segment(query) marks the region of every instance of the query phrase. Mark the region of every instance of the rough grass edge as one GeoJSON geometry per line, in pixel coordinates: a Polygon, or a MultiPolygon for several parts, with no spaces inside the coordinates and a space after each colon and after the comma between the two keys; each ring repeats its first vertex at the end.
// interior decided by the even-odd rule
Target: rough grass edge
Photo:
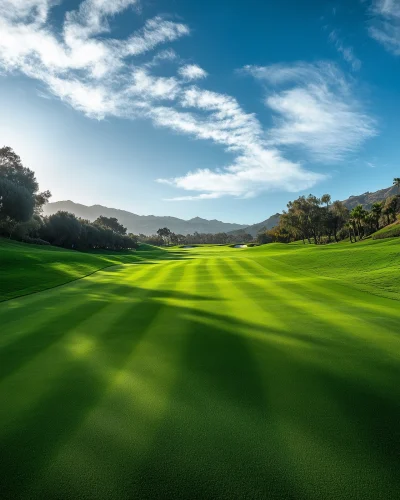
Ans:
{"type": "Polygon", "coordinates": [[[91,272],[85,275],[75,278],[70,279],[62,283],[39,290],[29,292],[16,295],[6,298],[0,298],[0,304],[8,301],[29,296],[38,293],[44,292],[64,286],[76,281],[86,278],[100,271],[113,267],[121,265],[122,266],[127,264],[121,263],[116,264],[108,265],[91,272]]]}
{"type": "Polygon", "coordinates": [[[382,239],[396,237],[400,237],[400,224],[396,222],[396,224],[389,228],[385,228],[382,230],[376,233],[372,236],[372,239],[376,240],[377,239],[382,239]]]}

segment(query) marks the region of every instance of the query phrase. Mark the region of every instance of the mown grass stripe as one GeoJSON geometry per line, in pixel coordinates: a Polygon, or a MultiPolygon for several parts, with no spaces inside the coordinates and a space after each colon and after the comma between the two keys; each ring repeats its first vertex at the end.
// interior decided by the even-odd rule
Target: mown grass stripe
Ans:
{"type": "MultiPolygon", "coordinates": [[[[53,405],[52,410],[58,411],[56,402],[61,401],[68,407],[68,401],[81,412],[99,396],[105,376],[103,372],[110,368],[105,362],[109,358],[108,362],[112,361],[114,356],[124,356],[130,351],[125,349],[119,350],[115,342],[127,342],[127,346],[134,344],[135,338],[122,335],[129,319],[135,321],[135,312],[140,306],[140,301],[125,301],[110,305],[108,313],[118,308],[118,315],[107,314],[102,316],[102,321],[98,322],[95,317],[88,316],[86,327],[90,333],[95,328],[97,340],[102,339],[103,347],[100,351],[104,356],[102,363],[94,367],[88,362],[88,356],[71,356],[69,345],[80,343],[84,340],[81,333],[77,334],[80,328],[79,324],[65,334],[63,339],[54,345],[54,347],[26,365],[14,375],[0,385],[1,404],[0,425],[3,445],[12,449],[8,461],[4,460],[1,467],[11,472],[13,464],[19,463],[27,475],[25,479],[29,483],[29,475],[33,475],[47,457],[47,449],[53,448],[73,423],[76,412],[68,410],[65,417],[59,421],[64,425],[52,425],[52,432],[48,432],[46,421],[51,416],[43,411],[47,404],[53,405]],[[40,446],[43,454],[39,461],[37,457],[38,451],[30,438],[30,428],[36,429],[35,443],[40,446]],[[24,431],[20,430],[20,417],[23,413],[24,431]],[[18,396],[22,390],[28,396],[22,399],[18,396]],[[25,447],[29,443],[34,448],[28,451],[25,447]],[[19,444],[19,448],[13,444],[14,438],[19,444]],[[109,348],[105,350],[107,335],[109,348]],[[86,388],[88,392],[87,397],[83,396],[86,388]],[[27,440],[25,446],[23,435],[27,440]],[[30,391],[26,391],[29,384],[30,391]]],[[[174,271],[172,266],[166,266],[159,274],[154,274],[154,278],[159,279],[161,275],[174,271]]],[[[142,299],[152,290],[143,290],[142,299]]],[[[6,485],[10,486],[11,479],[7,478],[6,485]]],[[[163,306],[157,302],[156,309],[163,306]]],[[[11,490],[15,491],[16,482],[11,490]]],[[[98,355],[99,347],[94,354],[98,355]]]]}
{"type": "Polygon", "coordinates": [[[152,284],[154,299],[147,295],[144,300],[142,306],[145,312],[147,326],[143,327],[141,340],[123,364],[110,377],[103,397],[90,412],[74,435],[69,437],[66,443],[53,458],[51,467],[45,473],[47,484],[54,476],[54,481],[59,481],[59,477],[65,477],[70,494],[89,492],[102,485],[102,492],[108,492],[117,498],[126,495],[125,489],[128,485],[126,475],[128,471],[132,482],[134,476],[131,466],[139,457],[144,456],[151,447],[159,424],[169,400],[168,387],[172,387],[179,368],[182,348],[185,340],[186,326],[185,312],[187,307],[186,300],[184,310],[179,314],[179,303],[184,300],[181,292],[174,297],[174,289],[186,290],[185,278],[190,272],[190,265],[180,263],[166,275],[160,274],[152,284]],[[170,299],[159,298],[160,292],[157,288],[160,283],[162,289],[168,290],[170,299]],[[166,325],[174,322],[173,335],[165,334],[166,325]],[[118,445],[119,451],[114,451],[108,460],[106,449],[113,449],[115,441],[118,445]],[[92,455],[97,433],[102,435],[102,440],[97,442],[95,456],[92,455]],[[74,477],[73,482],[69,483],[69,473],[74,477]]]}
{"type": "MultiPolygon", "coordinates": [[[[330,393],[322,382],[326,376],[314,377],[301,368],[304,362],[310,362],[315,355],[320,365],[329,375],[331,363],[328,351],[322,352],[311,344],[304,361],[304,347],[301,347],[300,358],[292,357],[292,365],[285,365],[284,373],[276,360],[279,356],[268,358],[275,377],[279,377],[279,387],[271,378],[267,391],[272,399],[274,412],[271,423],[276,429],[275,438],[280,437],[280,450],[284,452],[279,461],[285,461],[285,470],[291,470],[294,477],[298,476],[299,488],[311,494],[310,487],[315,480],[316,456],[323,463],[331,462],[336,465],[329,478],[325,473],[325,478],[330,489],[325,492],[327,496],[334,491],[339,492],[341,487],[337,477],[339,472],[345,484],[354,475],[379,485],[379,479],[382,475],[387,476],[387,472],[383,469],[379,460],[371,458],[371,448],[365,443],[361,444],[357,438],[357,422],[343,415],[337,396],[330,393]],[[349,464],[343,465],[340,459],[341,445],[329,437],[329,427],[333,432],[340,427],[341,438],[345,439],[352,448],[354,455],[347,458],[352,464],[349,470],[349,464]],[[293,442],[288,436],[294,434],[300,438],[304,432],[303,444],[293,442]],[[294,454],[302,457],[302,463],[288,460],[294,454]],[[289,410],[291,425],[285,425],[287,417],[282,416],[289,410]],[[300,412],[294,419],[291,414],[292,408],[300,412]],[[304,431],[310,426],[315,431],[304,431]],[[320,427],[325,422],[324,427],[320,427]]],[[[287,303],[280,299],[282,316],[290,316],[287,303]]],[[[233,269],[244,264],[241,259],[226,261],[233,269]]],[[[388,403],[387,412],[394,419],[394,407],[388,403]]],[[[271,287],[275,287],[276,283],[272,281],[264,284],[263,291],[271,287]]],[[[270,338],[269,324],[265,324],[266,339],[270,338]]],[[[276,343],[277,336],[273,335],[274,344],[287,348],[283,342],[276,343]]],[[[289,334],[290,329],[279,333],[283,338],[289,334]]],[[[291,349],[292,356],[299,347],[293,344],[291,349]]],[[[335,371],[343,367],[336,362],[335,371]]],[[[251,286],[255,287],[258,280],[252,280],[251,286]]],[[[264,300],[269,301],[270,295],[266,295],[264,300]]],[[[393,483],[388,475],[388,484],[393,483]]],[[[352,371],[357,370],[353,363],[352,371]]]]}
{"type": "MultiPolygon", "coordinates": [[[[330,327],[328,331],[332,332],[334,326],[336,335],[340,335],[342,339],[346,338],[350,341],[357,343],[364,341],[372,342],[373,347],[383,351],[385,353],[388,360],[393,357],[393,353],[399,353],[399,340],[388,328],[375,326],[371,329],[371,325],[362,318],[354,316],[344,311],[339,297],[328,305],[322,302],[306,300],[307,294],[302,294],[285,287],[276,278],[278,274],[266,268],[257,262],[247,259],[246,264],[255,271],[255,281],[264,288],[265,292],[283,301],[290,301],[290,306],[300,313],[306,312],[316,318],[322,323],[330,327]],[[353,334],[354,330],[362,323],[362,336],[357,338],[353,334]],[[260,270],[268,280],[267,282],[258,276],[260,270]]],[[[335,337],[330,337],[333,341],[335,337]]]]}
{"type": "MultiPolygon", "coordinates": [[[[18,332],[27,324],[29,328],[32,321],[40,321],[48,316],[52,315],[51,311],[59,313],[57,305],[70,302],[70,296],[75,294],[77,301],[81,301],[80,294],[85,294],[87,290],[93,288],[93,283],[98,283],[99,289],[103,284],[108,285],[109,281],[116,286],[120,286],[124,280],[120,273],[125,269],[121,267],[117,282],[114,278],[104,279],[111,271],[111,267],[107,274],[103,271],[99,271],[88,277],[82,278],[77,282],[60,285],[56,289],[41,291],[27,296],[11,299],[6,302],[0,303],[0,315],[2,322],[2,339],[3,341],[9,324],[11,333],[18,332]],[[17,317],[16,313],[23,308],[23,315],[17,317]]],[[[136,279],[140,279],[141,276],[150,276],[155,270],[150,266],[135,266],[135,271],[136,279]]]]}
{"type": "MultiPolygon", "coordinates": [[[[88,355],[90,351],[94,352],[95,356],[104,355],[104,359],[100,368],[106,368],[105,360],[113,354],[113,350],[104,350],[95,349],[95,341],[109,331],[115,322],[119,322],[119,316],[124,316],[127,311],[134,321],[134,313],[139,309],[142,302],[152,291],[151,289],[132,289],[132,290],[133,295],[129,300],[126,294],[125,300],[115,302],[108,294],[106,299],[94,302],[96,308],[91,314],[90,303],[85,302],[85,297],[80,296],[81,306],[81,316],[75,308],[73,315],[69,308],[63,321],[55,321],[53,325],[55,329],[51,342],[45,337],[32,325],[33,331],[29,332],[34,343],[37,336],[44,340],[44,344],[35,342],[33,348],[27,347],[27,354],[25,358],[20,355],[18,346],[12,345],[5,349],[0,350],[2,358],[1,368],[3,376],[17,370],[16,374],[9,380],[2,382],[0,386],[0,394],[5,396],[7,403],[0,406],[11,421],[16,419],[13,409],[13,402],[23,404],[23,407],[32,403],[30,396],[39,396],[41,387],[44,392],[52,387],[56,379],[56,374],[62,374],[62,369],[68,369],[69,364],[75,361],[89,363],[88,355]],[[21,390],[26,387],[27,381],[29,381],[30,390],[28,398],[21,400],[18,395],[18,384],[21,383],[21,390]],[[85,338],[91,348],[86,351],[86,356],[80,356],[78,347],[85,344],[85,338]],[[75,346],[76,356],[73,356],[75,346]],[[40,387],[35,386],[36,381],[40,387]],[[17,353],[17,357],[11,354],[17,353]],[[43,368],[48,365],[47,369],[43,368]]],[[[173,266],[165,266],[157,273],[152,273],[152,278],[146,282],[151,286],[151,281],[158,281],[162,275],[173,272],[173,266]]],[[[117,285],[108,288],[108,293],[114,294],[119,292],[117,285]]],[[[98,287],[97,283],[92,285],[98,287]]],[[[2,420],[4,430],[5,424],[2,420]]]]}

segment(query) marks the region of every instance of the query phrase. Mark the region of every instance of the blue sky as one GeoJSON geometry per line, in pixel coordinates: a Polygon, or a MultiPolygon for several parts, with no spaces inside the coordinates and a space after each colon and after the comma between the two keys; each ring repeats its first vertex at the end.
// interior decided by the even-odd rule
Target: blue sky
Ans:
{"type": "Polygon", "coordinates": [[[51,189],[54,201],[67,199],[86,204],[102,204],[143,214],[172,215],[187,219],[196,216],[246,223],[255,223],[284,208],[288,201],[301,194],[330,192],[335,200],[385,187],[399,174],[400,82],[400,0],[295,1],[173,0],[0,0],[0,143],[13,147],[27,166],[35,170],[42,189],[51,189]]]}

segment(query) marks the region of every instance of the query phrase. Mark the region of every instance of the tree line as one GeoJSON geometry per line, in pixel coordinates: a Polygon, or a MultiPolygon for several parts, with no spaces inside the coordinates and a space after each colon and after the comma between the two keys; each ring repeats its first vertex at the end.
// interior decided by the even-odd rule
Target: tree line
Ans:
{"type": "Polygon", "coordinates": [[[179,245],[210,244],[225,244],[244,243],[253,241],[253,236],[244,232],[239,232],[236,234],[231,234],[223,232],[214,234],[210,233],[201,233],[195,232],[192,234],[184,235],[180,234],[176,234],[166,227],[157,230],[156,234],[149,236],[142,234],[138,236],[139,241],[158,246],[179,245]]]}
{"type": "Polygon", "coordinates": [[[48,217],[43,216],[43,208],[52,195],[49,191],[40,192],[38,183],[33,171],[23,165],[19,156],[9,147],[1,147],[0,152],[0,235],[8,238],[30,243],[47,244],[68,248],[85,250],[90,249],[96,249],[119,250],[136,248],[138,245],[136,236],[127,233],[127,229],[120,224],[116,218],[109,218],[101,216],[94,222],[78,218],[73,214],[62,211],[48,217]]]}
{"type": "Polygon", "coordinates": [[[383,201],[373,203],[370,210],[365,210],[361,204],[350,210],[340,201],[331,202],[331,196],[326,194],[319,198],[311,194],[307,197],[301,196],[295,200],[288,203],[287,208],[280,217],[279,224],[270,230],[262,231],[258,234],[257,239],[260,244],[275,242],[287,243],[300,240],[304,243],[323,244],[349,239],[352,243],[363,239],[382,228],[396,221],[397,214],[400,210],[400,178],[393,179],[393,185],[397,186],[398,194],[390,197],[383,201]]]}

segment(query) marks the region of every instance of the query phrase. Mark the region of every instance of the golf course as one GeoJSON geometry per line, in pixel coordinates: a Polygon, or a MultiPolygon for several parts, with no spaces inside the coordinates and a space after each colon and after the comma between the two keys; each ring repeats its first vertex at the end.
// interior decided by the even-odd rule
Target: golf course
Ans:
{"type": "Polygon", "coordinates": [[[136,251],[110,252],[78,252],[47,246],[28,245],[0,238],[0,490],[2,499],[214,499],[371,500],[400,498],[400,238],[325,245],[272,244],[249,248],[207,246],[159,248],[143,245],[136,251]]]}

